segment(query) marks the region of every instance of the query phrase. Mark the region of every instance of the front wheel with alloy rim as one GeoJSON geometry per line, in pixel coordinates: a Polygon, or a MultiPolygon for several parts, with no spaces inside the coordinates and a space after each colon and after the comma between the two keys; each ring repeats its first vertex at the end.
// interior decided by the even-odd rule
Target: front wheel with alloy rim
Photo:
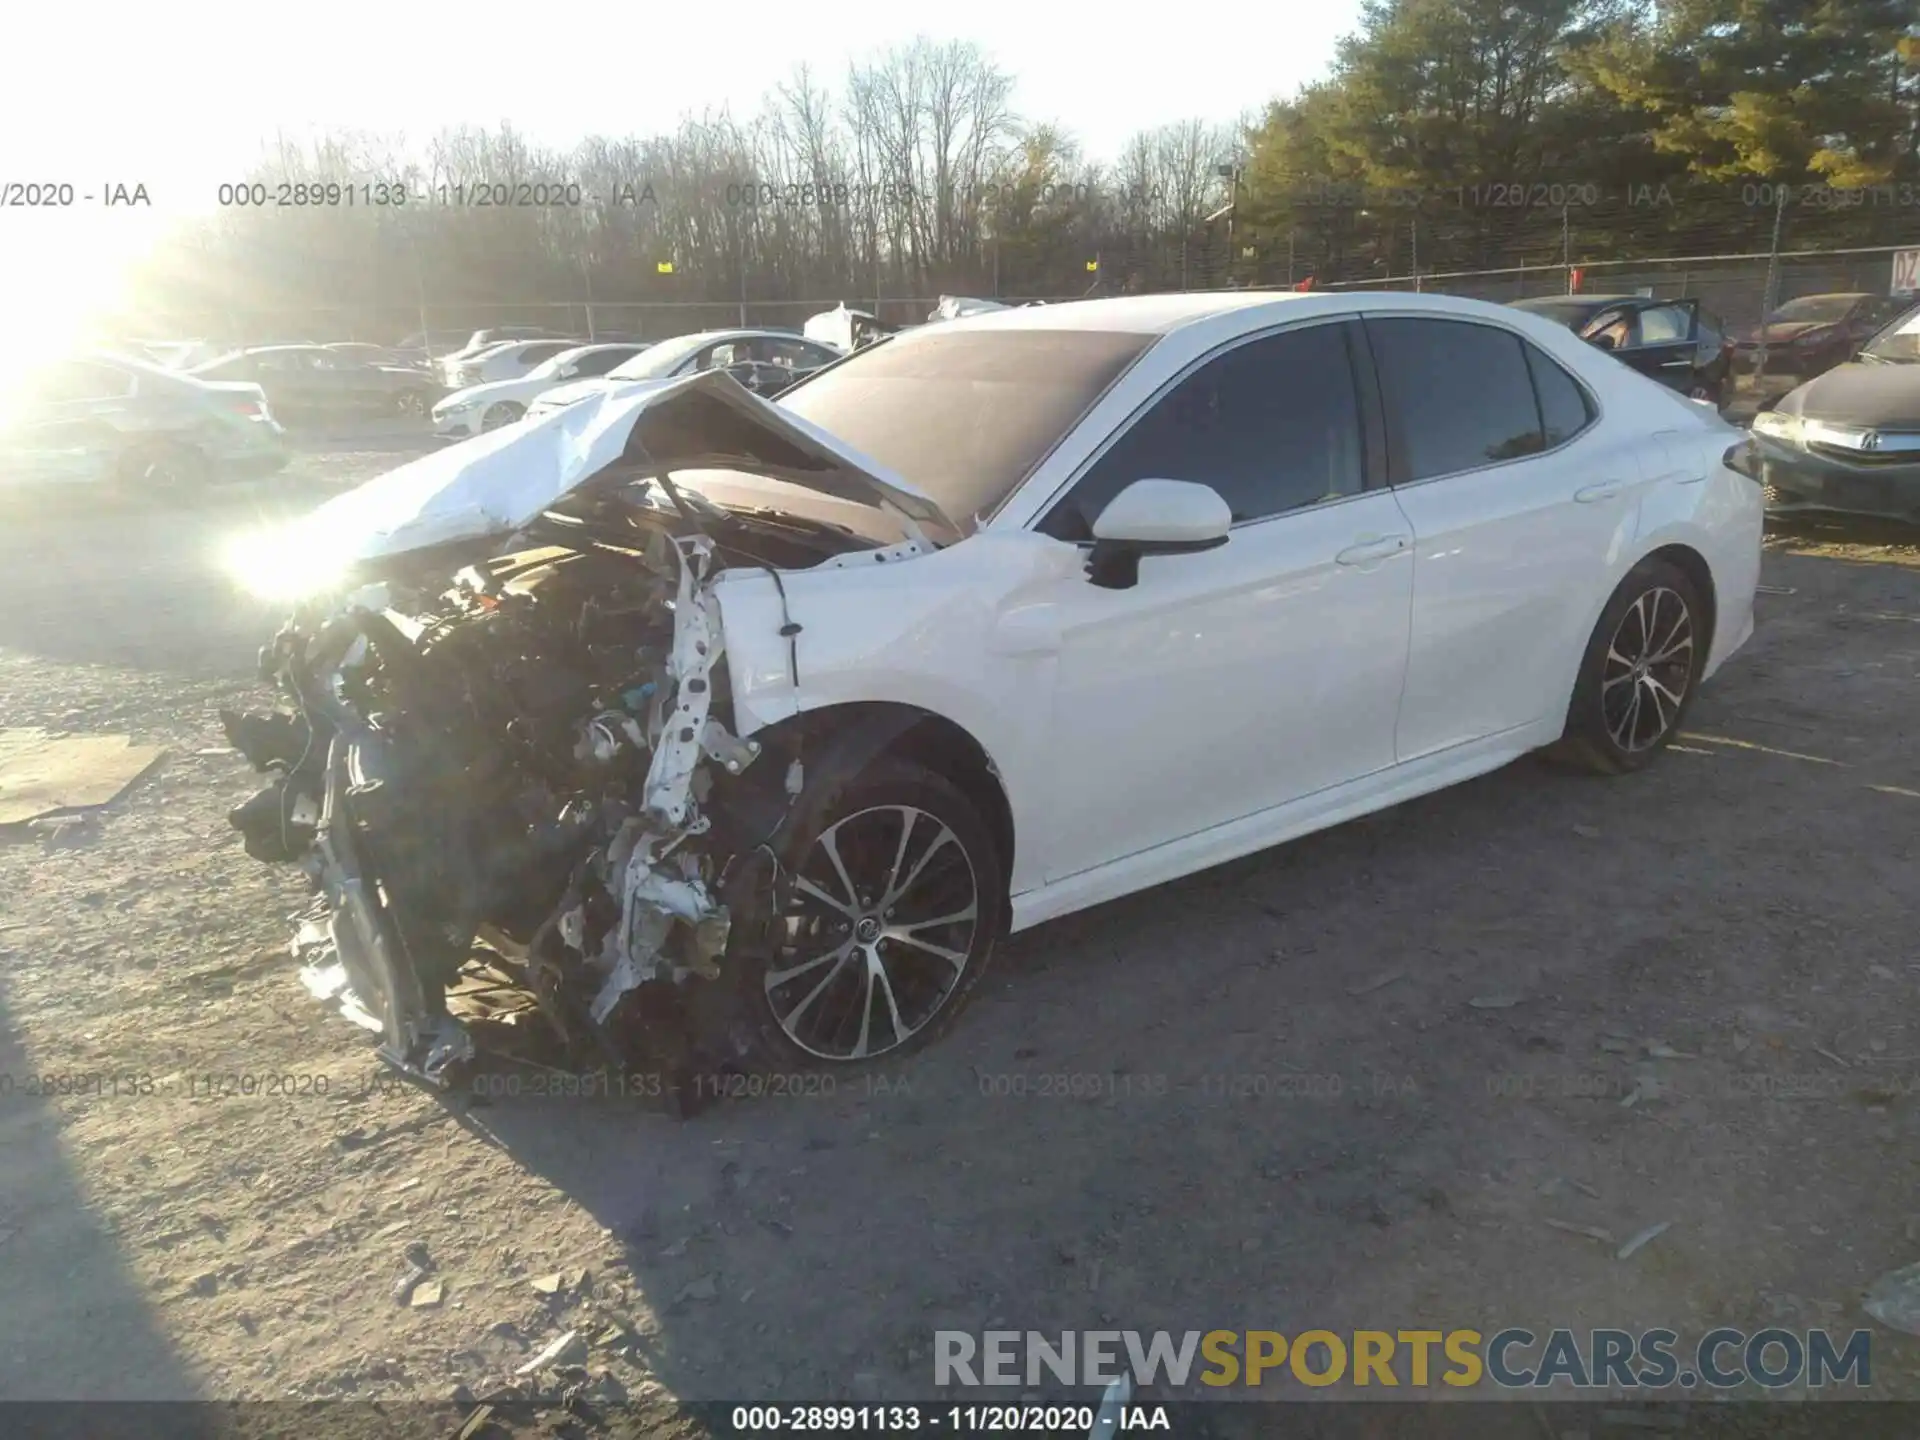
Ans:
{"type": "Polygon", "coordinates": [[[499,402],[487,407],[482,415],[480,425],[481,431],[492,431],[514,423],[525,415],[525,407],[516,403],[508,402],[499,402]]]}
{"type": "Polygon", "coordinates": [[[1705,608],[1695,582],[1675,564],[1652,557],[1633,569],[1615,592],[1590,639],[1575,688],[1564,738],[1553,750],[1557,757],[1602,774],[1621,774],[1642,768],[1676,735],[1694,695],[1709,644],[1705,608]]]}
{"type": "Polygon", "coordinates": [[[754,988],[762,1010],[762,1029],[771,1048],[786,1059],[815,1066],[850,1066],[902,1056],[934,1039],[956,1020],[988,966],[1005,922],[1006,880],[991,832],[973,802],[946,778],[919,766],[887,759],[817,801],[782,847],[783,898],[754,988]]]}
{"type": "Polygon", "coordinates": [[[401,416],[414,417],[426,415],[430,408],[427,395],[422,391],[417,389],[401,390],[395,397],[395,408],[401,416]]]}

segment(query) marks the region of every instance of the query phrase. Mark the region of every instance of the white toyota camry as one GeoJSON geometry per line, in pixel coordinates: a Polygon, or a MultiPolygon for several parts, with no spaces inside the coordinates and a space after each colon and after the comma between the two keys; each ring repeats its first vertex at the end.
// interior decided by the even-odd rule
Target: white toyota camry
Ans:
{"type": "Polygon", "coordinates": [[[1142,297],[1002,311],[900,334],[828,367],[769,405],[717,372],[611,392],[410,464],[330,503],[252,556],[257,577],[317,587],[267,654],[290,710],[227,719],[236,745],[273,779],[232,821],[258,856],[305,863],[317,896],[299,943],[315,987],[377,1032],[391,1061],[442,1080],[474,1047],[449,988],[476,955],[520,972],[563,1038],[589,1058],[679,1055],[687,1066],[867,1062],[925,1042],[958,1014],[1006,934],[1484,773],[1539,748],[1607,773],[1641,768],[1670,740],[1703,684],[1751,635],[1763,502],[1738,431],[1549,322],[1508,308],[1424,294],[1233,294],[1142,297]]]}

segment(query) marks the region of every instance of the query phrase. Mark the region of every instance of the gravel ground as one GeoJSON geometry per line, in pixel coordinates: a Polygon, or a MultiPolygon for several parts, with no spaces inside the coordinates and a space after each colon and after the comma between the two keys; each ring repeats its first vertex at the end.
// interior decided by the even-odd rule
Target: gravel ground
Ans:
{"type": "MultiPolygon", "coordinates": [[[[426,1095],[383,1074],[359,1034],[309,1000],[282,948],[298,884],[244,857],[223,816],[255,783],[220,738],[214,708],[253,695],[252,657],[278,617],[231,594],[209,563],[225,534],[393,464],[401,442],[305,453],[286,476],[190,513],[44,509],[0,527],[0,687],[7,725],[124,733],[169,747],[163,765],[90,823],[0,836],[0,1074],[0,1398],[431,1399],[483,1396],[565,1331],[590,1343],[576,1380],[629,1396],[673,1434],[671,1399],[914,1397],[931,1393],[934,1329],[1556,1327],[1859,1326],[1862,1288],[1919,1252],[1912,872],[1920,826],[1920,554],[1911,537],[1820,523],[1772,535],[1756,637],[1699,699],[1687,738],[1647,774],[1613,782],[1569,777],[1529,760],[1467,785],[1016,937],[964,1023],[910,1067],[824,1095],[726,1102],[684,1124],[626,1102],[426,1095]],[[31,1075],[152,1077],[151,1091],[30,1098],[31,1075]],[[409,1247],[423,1247],[438,1304],[395,1303],[409,1247]],[[1622,1239],[1663,1221],[1671,1227],[1625,1262],[1578,1226],[1622,1239]]],[[[1920,1397],[1914,1341],[1876,1334],[1872,1393],[1920,1397]]]]}

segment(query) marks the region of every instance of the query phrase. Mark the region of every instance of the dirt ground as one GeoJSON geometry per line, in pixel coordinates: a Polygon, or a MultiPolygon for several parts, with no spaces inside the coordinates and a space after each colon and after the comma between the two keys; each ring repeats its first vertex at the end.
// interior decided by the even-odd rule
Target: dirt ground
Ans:
{"type": "MultiPolygon", "coordinates": [[[[1016,937],[968,1017],[942,1045],[875,1083],[804,1098],[728,1101],[684,1124],[621,1101],[429,1096],[382,1073],[361,1034],[311,1001],[283,950],[299,881],[246,859],[223,816],[258,783],[224,747],[214,708],[260,693],[249,676],[277,616],[232,594],[210,563],[224,534],[394,463],[393,446],[308,453],[285,478],[194,512],[48,509],[0,524],[0,724],[128,734],[169,748],[161,767],[90,823],[12,832],[0,846],[0,1075],[0,1398],[430,1399],[484,1397],[566,1331],[587,1344],[572,1382],[638,1400],[671,1429],[674,1400],[928,1397],[935,1329],[1535,1327],[1860,1326],[1863,1287],[1920,1255],[1920,1026],[1913,924],[1920,814],[1920,539],[1819,523],[1771,536],[1756,637],[1699,699],[1686,739],[1647,774],[1615,782],[1568,777],[1535,762],[1016,937]],[[438,1305],[396,1303],[408,1249],[423,1246],[438,1305]],[[31,1076],[123,1077],[59,1099],[28,1095],[31,1076]],[[1663,1221],[1672,1227],[1627,1260],[1577,1226],[1622,1239],[1663,1221]]],[[[1872,1393],[1920,1398],[1920,1341],[1876,1332],[1872,1393]]]]}

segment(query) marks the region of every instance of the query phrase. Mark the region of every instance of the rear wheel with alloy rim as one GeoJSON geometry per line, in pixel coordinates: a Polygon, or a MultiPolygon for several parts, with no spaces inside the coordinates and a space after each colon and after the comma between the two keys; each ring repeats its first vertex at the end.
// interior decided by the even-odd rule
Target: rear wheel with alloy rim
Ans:
{"type": "Polygon", "coordinates": [[[487,407],[481,416],[480,427],[482,431],[492,431],[514,423],[524,416],[526,407],[512,402],[499,402],[487,407]]]}
{"type": "Polygon", "coordinates": [[[1641,769],[1674,737],[1690,705],[1706,655],[1705,608],[1693,579],[1672,563],[1658,558],[1641,562],[1620,585],[1592,634],[1576,686],[1564,737],[1554,752],[1561,758],[1600,773],[1615,774],[1641,769]]]}
{"type": "Polygon", "coordinates": [[[898,1057],[928,1042],[952,1024],[981,979],[1004,924],[1005,880],[990,831],[972,801],[945,778],[918,766],[885,760],[826,799],[794,833],[781,858],[789,880],[758,983],[768,1041],[786,1058],[816,1065],[852,1065],[898,1057]]]}

